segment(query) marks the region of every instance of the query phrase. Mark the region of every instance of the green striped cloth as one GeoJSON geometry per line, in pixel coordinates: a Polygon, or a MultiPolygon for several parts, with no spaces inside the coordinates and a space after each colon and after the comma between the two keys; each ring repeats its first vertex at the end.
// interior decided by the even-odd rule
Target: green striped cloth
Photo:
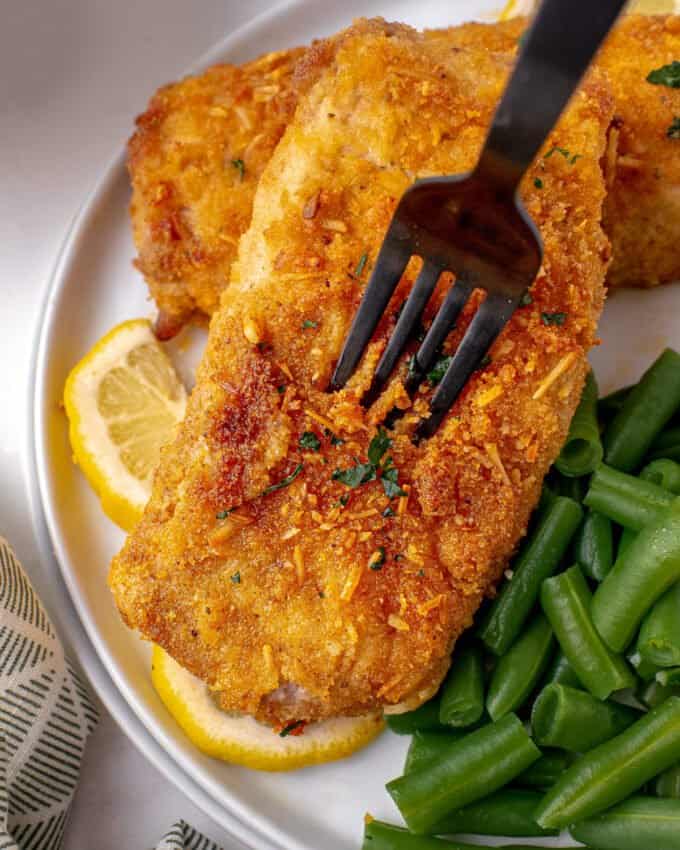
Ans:
{"type": "MultiPolygon", "coordinates": [[[[6,540],[0,536],[0,850],[56,850],[60,849],[71,802],[78,782],[81,762],[87,739],[98,722],[98,712],[88,690],[65,656],[62,645],[27,576],[6,540]]],[[[220,850],[216,844],[180,820],[166,833],[156,850],[220,850]]]]}

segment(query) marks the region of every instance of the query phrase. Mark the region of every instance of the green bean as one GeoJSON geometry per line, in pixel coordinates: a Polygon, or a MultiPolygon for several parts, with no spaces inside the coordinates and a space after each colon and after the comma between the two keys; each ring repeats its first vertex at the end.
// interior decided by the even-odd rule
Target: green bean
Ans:
{"type": "Polygon", "coordinates": [[[559,834],[557,830],[546,830],[537,825],[533,816],[543,796],[538,792],[529,790],[508,788],[501,790],[475,803],[445,816],[431,831],[436,834],[474,834],[494,836],[521,837],[536,837],[559,834]]]}
{"type": "Polygon", "coordinates": [[[389,782],[386,787],[410,830],[418,835],[428,833],[446,814],[476,801],[507,784],[537,759],[541,755],[517,717],[510,714],[500,720],[474,731],[447,747],[436,761],[418,770],[389,782]]]}
{"type": "Polygon", "coordinates": [[[638,532],[629,528],[623,528],[619,539],[617,551],[617,558],[621,556],[627,547],[636,537],[638,532]]]}
{"type": "Polygon", "coordinates": [[[621,651],[630,643],[642,619],[655,602],[669,587],[680,579],[680,498],[676,498],[673,503],[656,522],[644,528],[623,552],[610,572],[596,590],[593,598],[591,613],[597,630],[611,649],[621,651]]]}
{"type": "Polygon", "coordinates": [[[680,764],[679,762],[659,775],[654,782],[654,792],[657,797],[672,798],[677,800],[680,799],[680,764]]]}
{"type": "Polygon", "coordinates": [[[420,768],[437,758],[443,749],[463,736],[464,732],[456,730],[451,730],[444,732],[416,731],[413,735],[407,754],[404,766],[404,774],[420,768]]]}
{"type": "Polygon", "coordinates": [[[674,426],[665,430],[659,434],[650,447],[649,454],[649,459],[652,460],[666,458],[668,459],[677,460],[677,453],[680,446],[680,427],[674,426]]]}
{"type": "Polygon", "coordinates": [[[572,756],[564,751],[546,749],[542,752],[541,757],[515,779],[515,783],[523,787],[536,788],[544,790],[549,788],[558,780],[573,761],[572,756]]]}
{"type": "Polygon", "coordinates": [[[538,598],[542,581],[555,572],[582,518],[582,511],[577,503],[567,497],[557,497],[541,516],[536,527],[514,562],[512,579],[502,585],[497,597],[490,606],[479,631],[480,637],[489,650],[499,656],[505,654],[519,635],[538,598]]]}
{"type": "Polygon", "coordinates": [[[599,399],[598,404],[598,419],[609,422],[621,409],[625,400],[630,393],[634,385],[629,385],[613,392],[604,397],[599,399]]]}
{"type": "Polygon", "coordinates": [[[580,402],[573,416],[566,441],[554,464],[560,473],[568,477],[579,477],[592,473],[596,466],[603,460],[603,450],[597,417],[597,408],[598,386],[592,370],[587,375],[580,402]]]}
{"type": "Polygon", "coordinates": [[[489,715],[494,720],[520,708],[538,683],[549,662],[554,646],[554,639],[551,626],[543,615],[539,612],[508,652],[499,659],[491,679],[487,696],[486,707],[489,715]]]}
{"type": "Polygon", "coordinates": [[[583,688],[582,684],[567,659],[562,650],[558,648],[554,656],[553,660],[543,681],[543,687],[552,684],[561,684],[576,688],[583,688]]]}
{"type": "Polygon", "coordinates": [[[616,470],[603,464],[596,470],[591,479],[590,487],[584,501],[586,505],[627,528],[638,531],[657,520],[674,500],[674,496],[666,490],[648,481],[643,481],[636,477],[616,470]]]}
{"type": "Polygon", "coordinates": [[[611,520],[602,514],[588,510],[581,526],[575,537],[574,550],[574,556],[585,574],[596,581],[602,581],[613,565],[614,559],[613,529],[611,520]]]}
{"type": "Polygon", "coordinates": [[[637,640],[637,651],[643,660],[657,667],[671,667],[680,665],[680,583],[676,583],[656,602],[643,621],[637,640]]]}
{"type": "Polygon", "coordinates": [[[440,692],[440,703],[439,722],[447,726],[466,727],[475,724],[482,716],[484,709],[484,668],[481,648],[475,645],[469,645],[454,654],[451,670],[440,692]]]}
{"type": "Polygon", "coordinates": [[[665,687],[675,687],[680,685],[680,667],[673,668],[667,668],[659,670],[656,674],[655,678],[658,683],[665,687]]]}
{"type": "Polygon", "coordinates": [[[569,830],[572,837],[590,846],[620,850],[680,850],[680,801],[642,796],[634,796],[611,809],[574,825],[569,830]]]}
{"type": "Polygon", "coordinates": [[[445,731],[445,727],[439,722],[440,701],[439,694],[415,710],[398,714],[389,714],[384,717],[389,728],[398,735],[408,735],[418,731],[445,731]]]}
{"type": "Polygon", "coordinates": [[[614,467],[629,472],[638,467],[655,438],[663,429],[680,405],[680,355],[671,349],[666,349],[651,366],[626,398],[620,410],[605,430],[603,438],[606,463],[614,467]]]}
{"type": "Polygon", "coordinates": [[[612,692],[633,686],[635,680],[632,672],[621,656],[614,653],[606,646],[598,634],[590,616],[591,594],[584,577],[576,565],[565,572],[543,582],[541,593],[541,604],[563,652],[583,685],[598,699],[606,699],[612,692]]]}
{"type": "Polygon", "coordinates": [[[638,700],[649,709],[655,708],[671,696],[680,696],[680,687],[669,686],[665,686],[654,680],[647,683],[643,683],[639,689],[637,694],[638,700]]]}
{"type": "Polygon", "coordinates": [[[671,459],[661,458],[662,459],[653,460],[642,469],[639,476],[641,479],[652,483],[663,488],[676,495],[680,495],[680,464],[671,459]]]}
{"type": "Polygon", "coordinates": [[[594,748],[577,760],[548,792],[536,812],[536,821],[543,827],[560,828],[592,816],[618,803],[680,759],[680,698],[671,697],[661,705],[644,715],[626,730],[614,738],[594,748]]]}
{"type": "MultiPolygon", "coordinates": [[[[441,838],[414,835],[405,829],[376,820],[372,820],[365,825],[364,839],[361,850],[490,850],[489,848],[478,844],[473,845],[456,842],[441,838]]],[[[500,847],[496,847],[492,850],[547,850],[535,845],[530,846],[524,845],[504,845],[500,847]]]]}
{"type": "Polygon", "coordinates": [[[659,667],[651,663],[647,660],[643,658],[639,652],[636,651],[628,655],[628,661],[635,671],[638,678],[645,682],[648,682],[655,679],[656,675],[659,671],[659,667]]]}
{"type": "Polygon", "coordinates": [[[376,820],[372,820],[365,825],[362,850],[470,850],[469,845],[453,843],[443,839],[427,836],[417,836],[413,835],[405,829],[376,820]]]}
{"type": "Polygon", "coordinates": [[[560,685],[549,685],[541,691],[534,704],[531,717],[532,735],[539,747],[548,746],[561,748],[573,752],[582,753],[616,736],[634,722],[640,713],[627,706],[610,701],[600,701],[583,691],[560,685]]]}

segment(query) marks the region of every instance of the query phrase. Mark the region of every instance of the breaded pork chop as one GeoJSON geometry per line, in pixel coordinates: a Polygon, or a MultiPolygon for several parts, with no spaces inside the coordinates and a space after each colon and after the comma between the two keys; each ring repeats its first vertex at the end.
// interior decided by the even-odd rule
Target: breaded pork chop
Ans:
{"type": "MultiPolygon", "coordinates": [[[[241,67],[219,66],[160,90],[137,122],[137,130],[129,145],[129,166],[133,190],[131,212],[139,267],[161,312],[159,327],[161,335],[170,335],[189,318],[212,314],[227,283],[240,236],[250,223],[252,202],[259,177],[293,113],[302,82],[308,84],[316,61],[305,62],[305,50],[296,49],[262,57],[241,67]],[[293,73],[297,61],[303,73],[293,73]]],[[[680,142],[667,134],[675,116],[680,115],[680,90],[647,84],[648,71],[680,56],[680,16],[633,16],[624,19],[613,33],[598,63],[610,76],[616,100],[617,131],[611,136],[605,227],[612,242],[614,257],[607,284],[614,286],[648,286],[680,278],[680,142]]],[[[468,24],[427,34],[447,44],[513,55],[526,24],[525,18],[494,24],[468,24]]]]}
{"type": "Polygon", "coordinates": [[[212,314],[218,305],[220,293],[227,283],[240,237],[250,223],[253,196],[259,179],[295,110],[297,98],[292,86],[293,68],[304,49],[294,49],[263,56],[242,66],[216,65],[202,74],[159,89],[144,113],[138,117],[136,131],[128,143],[128,165],[133,191],[130,212],[138,255],[137,263],[161,312],[158,328],[159,336],[170,336],[190,318],[212,314]]]}
{"type": "MultiPolygon", "coordinates": [[[[213,319],[186,418],[175,441],[163,450],[149,506],[110,569],[110,585],[125,622],[165,649],[218,693],[222,706],[274,724],[360,713],[379,707],[397,711],[420,704],[436,690],[449,665],[452,646],[503,569],[526,527],[547,470],[560,448],[579,397],[602,303],[609,245],[600,225],[605,191],[601,165],[614,106],[606,85],[594,77],[582,88],[546,145],[580,152],[574,164],[559,155],[540,160],[523,185],[522,194],[545,242],[545,260],[532,290],[532,304],[519,309],[491,351],[491,362],[473,377],[435,437],[416,447],[409,438],[425,408],[431,387],[410,407],[403,388],[407,365],[404,359],[382,398],[367,412],[359,403],[417,269],[411,264],[357,373],[342,392],[327,393],[330,376],[398,198],[415,177],[465,171],[475,162],[508,69],[502,58],[483,52],[445,50],[407,27],[364,20],[310,55],[308,72],[318,77],[299,107],[259,184],[251,226],[242,239],[231,282],[213,319]],[[394,403],[407,411],[389,437],[378,429],[394,403]]],[[[468,309],[447,346],[453,351],[471,316],[468,309]]]]}
{"type": "MultiPolygon", "coordinates": [[[[651,286],[680,279],[680,128],[674,133],[671,128],[680,116],[680,89],[649,83],[646,78],[651,71],[680,59],[680,16],[629,15],[624,17],[607,40],[596,61],[596,66],[607,75],[615,100],[615,122],[607,155],[607,199],[605,205],[604,226],[612,244],[613,256],[607,282],[609,286],[651,286]]],[[[429,31],[428,36],[456,46],[514,54],[527,22],[522,18],[494,24],[471,23],[445,31],[429,31]]]]}

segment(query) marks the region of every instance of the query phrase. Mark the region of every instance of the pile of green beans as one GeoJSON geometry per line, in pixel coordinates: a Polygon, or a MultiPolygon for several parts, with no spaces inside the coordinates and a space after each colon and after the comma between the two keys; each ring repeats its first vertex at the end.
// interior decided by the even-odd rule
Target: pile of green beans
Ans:
{"type": "Polygon", "coordinates": [[[597,384],[590,374],[563,450],[548,478],[528,535],[497,594],[474,629],[474,639],[467,634],[454,651],[450,673],[436,696],[415,711],[386,717],[388,726],[399,735],[413,735],[402,775],[386,785],[408,828],[370,820],[365,827],[363,850],[471,850],[473,845],[457,841],[457,835],[476,835],[475,847],[486,846],[479,836],[505,836],[514,850],[529,850],[511,839],[548,837],[567,827],[574,839],[599,850],[680,850],[680,426],[680,355],[667,348],[638,382],[597,402],[597,384]]]}

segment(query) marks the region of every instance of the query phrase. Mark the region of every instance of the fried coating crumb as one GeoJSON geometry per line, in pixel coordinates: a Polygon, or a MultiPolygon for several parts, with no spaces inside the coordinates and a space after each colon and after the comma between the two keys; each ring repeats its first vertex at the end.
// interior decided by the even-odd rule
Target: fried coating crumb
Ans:
{"type": "MultiPolygon", "coordinates": [[[[399,422],[381,458],[382,470],[391,456],[401,492],[389,499],[380,475],[351,489],[335,473],[369,461],[369,446],[390,405],[379,402],[367,411],[359,402],[419,266],[411,262],[356,374],[342,392],[327,393],[328,381],[399,196],[416,177],[466,171],[475,162],[510,65],[505,58],[481,51],[445,49],[408,27],[361,20],[343,34],[312,49],[305,57],[308,90],[258,185],[251,222],[215,317],[186,418],[174,442],[164,449],[146,513],[111,566],[109,582],[124,621],[208,683],[226,710],[245,712],[271,724],[417,706],[435,692],[445,674],[456,639],[501,575],[537,501],[544,475],[560,449],[579,398],[603,300],[609,245],[600,225],[605,192],[601,163],[614,107],[606,83],[592,76],[546,143],[581,153],[573,164],[561,156],[539,157],[522,187],[523,198],[545,241],[544,263],[532,290],[532,303],[518,310],[491,351],[491,362],[471,379],[435,437],[416,447],[409,439],[433,389],[427,386],[399,422]],[[562,325],[545,323],[543,313],[566,313],[562,325]]],[[[385,393],[404,407],[405,357],[385,393]]],[[[447,344],[454,351],[479,299],[474,296],[447,344]]],[[[437,296],[440,300],[450,280],[442,280],[437,296]]]]}

